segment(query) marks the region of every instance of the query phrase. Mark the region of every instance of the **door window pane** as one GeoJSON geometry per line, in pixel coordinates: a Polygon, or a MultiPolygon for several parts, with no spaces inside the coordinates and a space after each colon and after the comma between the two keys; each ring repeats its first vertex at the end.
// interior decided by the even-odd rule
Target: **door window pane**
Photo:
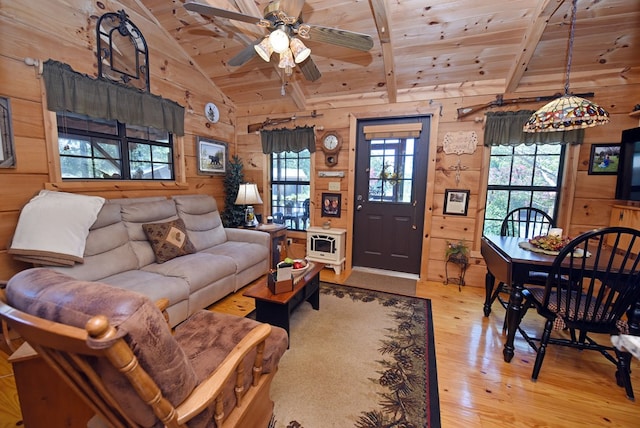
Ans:
{"type": "Polygon", "coordinates": [[[370,141],[369,176],[369,187],[368,198],[369,202],[411,203],[414,154],[415,139],[375,139],[370,141]]]}

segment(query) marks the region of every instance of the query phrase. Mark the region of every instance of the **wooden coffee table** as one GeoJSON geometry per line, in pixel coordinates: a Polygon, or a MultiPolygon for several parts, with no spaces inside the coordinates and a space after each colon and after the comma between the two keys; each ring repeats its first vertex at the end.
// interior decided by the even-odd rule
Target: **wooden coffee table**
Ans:
{"type": "Polygon", "coordinates": [[[256,307],[256,320],[284,328],[290,334],[290,316],[292,312],[301,302],[306,301],[310,303],[313,309],[319,310],[319,296],[320,272],[324,267],[325,263],[312,262],[310,267],[302,274],[302,278],[294,285],[293,291],[276,294],[271,293],[267,285],[267,281],[266,277],[261,281],[250,287],[243,295],[255,299],[256,307]]]}

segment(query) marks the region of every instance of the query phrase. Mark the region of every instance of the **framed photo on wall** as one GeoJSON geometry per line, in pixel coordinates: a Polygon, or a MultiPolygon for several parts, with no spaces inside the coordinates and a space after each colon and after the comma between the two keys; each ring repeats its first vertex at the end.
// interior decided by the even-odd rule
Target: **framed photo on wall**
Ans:
{"type": "Polygon", "coordinates": [[[589,175],[616,175],[618,171],[618,167],[620,150],[620,144],[610,143],[612,144],[591,144],[591,151],[588,172],[589,175]]]}
{"type": "Polygon", "coordinates": [[[341,194],[331,193],[322,193],[322,200],[321,217],[340,217],[341,213],[341,194]]]}
{"type": "Polygon", "coordinates": [[[226,174],[227,154],[227,145],[226,143],[200,137],[198,137],[197,140],[198,166],[198,172],[201,174],[206,174],[210,175],[217,174],[226,174]]]}
{"type": "Polygon", "coordinates": [[[466,216],[468,208],[469,200],[470,190],[446,189],[444,203],[443,214],[448,215],[459,215],[466,216]]]}

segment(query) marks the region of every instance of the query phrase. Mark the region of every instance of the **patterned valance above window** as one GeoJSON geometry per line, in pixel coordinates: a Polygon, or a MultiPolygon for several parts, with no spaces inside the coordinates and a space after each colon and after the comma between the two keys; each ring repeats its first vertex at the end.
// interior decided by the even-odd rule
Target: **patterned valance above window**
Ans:
{"type": "Polygon", "coordinates": [[[486,113],[486,120],[484,138],[484,146],[493,146],[504,145],[513,146],[521,144],[529,145],[538,144],[582,144],[584,137],[584,129],[568,131],[533,133],[526,133],[522,131],[523,126],[535,111],[533,110],[522,110],[516,111],[490,112],[486,113]]]}
{"type": "Polygon", "coordinates": [[[96,118],[115,120],[132,125],[148,126],[167,131],[179,136],[184,135],[184,108],[175,102],[146,92],[102,79],[97,79],[75,72],[69,65],[52,60],[47,60],[43,65],[43,74],[47,95],[47,108],[51,111],[67,111],[86,115],[96,118]]]}
{"type": "Polygon", "coordinates": [[[298,153],[306,149],[311,153],[315,152],[315,136],[314,127],[297,127],[294,129],[277,129],[269,131],[261,131],[261,136],[263,153],[267,154],[285,152],[293,152],[298,153]]]}

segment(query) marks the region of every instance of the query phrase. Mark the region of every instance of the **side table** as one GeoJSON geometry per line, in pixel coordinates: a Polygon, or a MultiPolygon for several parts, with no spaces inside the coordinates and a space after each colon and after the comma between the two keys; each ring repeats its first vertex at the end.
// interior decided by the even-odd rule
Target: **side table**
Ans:
{"type": "Polygon", "coordinates": [[[273,224],[260,224],[253,229],[260,231],[270,233],[271,243],[269,266],[273,269],[275,269],[280,260],[280,254],[278,250],[278,246],[283,243],[286,237],[287,227],[283,224],[271,223],[273,224]]]}
{"type": "Polygon", "coordinates": [[[451,283],[458,284],[460,291],[460,287],[465,285],[464,277],[469,263],[467,256],[462,254],[451,254],[447,259],[445,263],[445,285],[451,283]],[[448,271],[449,263],[456,264],[459,268],[459,277],[449,277],[448,271]]]}

